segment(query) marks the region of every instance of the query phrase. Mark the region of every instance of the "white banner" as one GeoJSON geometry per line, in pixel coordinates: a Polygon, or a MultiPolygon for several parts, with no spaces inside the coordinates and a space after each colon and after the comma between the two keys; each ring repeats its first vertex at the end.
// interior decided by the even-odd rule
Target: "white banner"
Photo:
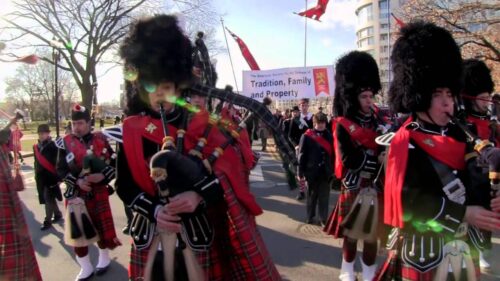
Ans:
{"type": "Polygon", "coordinates": [[[316,66],[312,67],[287,68],[259,71],[243,71],[243,95],[247,96],[260,101],[266,96],[270,97],[273,101],[307,98],[313,99],[317,97],[333,97],[334,91],[334,77],[333,66],[316,66]]]}

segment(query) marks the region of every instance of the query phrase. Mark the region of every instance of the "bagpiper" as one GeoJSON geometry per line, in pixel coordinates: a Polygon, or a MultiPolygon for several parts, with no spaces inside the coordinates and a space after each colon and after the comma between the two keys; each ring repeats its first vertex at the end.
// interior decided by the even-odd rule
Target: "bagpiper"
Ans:
{"type": "Polygon", "coordinates": [[[89,280],[94,274],[94,269],[88,251],[88,246],[96,242],[99,250],[99,257],[95,272],[96,275],[103,275],[108,269],[110,264],[109,249],[113,249],[121,244],[117,237],[109,201],[109,188],[108,183],[115,178],[115,162],[116,155],[105,136],[99,132],[91,132],[90,117],[89,109],[77,104],[71,110],[72,133],[56,140],[56,144],[59,148],[56,169],[58,175],[66,185],[64,196],[66,200],[65,233],[64,237],[66,244],[74,247],[77,263],[82,267],[75,280],[89,280]]]}
{"type": "Polygon", "coordinates": [[[381,89],[378,67],[372,56],[365,52],[353,51],[339,58],[336,66],[335,80],[336,84],[334,106],[335,122],[334,134],[335,160],[335,176],[342,181],[341,192],[336,205],[328,220],[325,231],[337,238],[343,238],[341,271],[338,279],[345,281],[356,279],[354,268],[358,240],[363,240],[363,254],[361,259],[363,280],[371,280],[374,276],[376,267],[375,262],[377,251],[378,199],[379,193],[373,184],[380,166],[379,161],[380,148],[375,142],[380,124],[373,112],[374,97],[381,89]]]}
{"type": "MultiPolygon", "coordinates": [[[[446,30],[431,23],[416,21],[401,28],[399,37],[395,43],[391,57],[394,75],[389,91],[389,103],[394,112],[410,113],[409,117],[395,134],[381,136],[377,141],[382,144],[389,142],[384,192],[384,222],[393,227],[388,243],[389,256],[374,280],[478,280],[480,273],[478,269],[478,245],[481,241],[478,228],[497,231],[500,227],[500,215],[481,207],[484,203],[477,199],[471,186],[467,165],[476,165],[472,149],[466,143],[466,127],[454,116],[461,84],[462,60],[459,48],[450,33],[446,30]]],[[[478,142],[474,149],[483,153],[489,144],[485,142],[478,142]]]]}
{"type": "MultiPolygon", "coordinates": [[[[466,119],[473,132],[475,132],[480,139],[492,142],[496,147],[500,147],[500,128],[496,114],[496,105],[492,103],[492,95],[494,87],[490,71],[484,62],[476,59],[468,59],[463,62],[462,89],[461,95],[464,101],[465,111],[467,115],[466,119]]],[[[491,198],[490,189],[489,166],[479,162],[477,166],[472,166],[471,175],[471,186],[486,205],[483,207],[490,209],[489,202],[491,198]]],[[[484,252],[488,252],[492,248],[491,239],[492,232],[487,231],[482,231],[484,242],[484,248],[479,251],[479,264],[482,269],[487,269],[491,266],[486,259],[484,252]]]]}
{"type": "MultiPolygon", "coordinates": [[[[191,280],[281,280],[256,225],[255,218],[262,210],[249,190],[248,173],[254,162],[247,135],[228,120],[210,114],[204,109],[186,103],[184,91],[192,82],[193,71],[191,43],[178,26],[175,16],[160,15],[136,21],[119,49],[123,60],[127,92],[127,116],[122,127],[111,128],[104,132],[118,141],[116,192],[119,196],[134,212],[130,233],[133,239],[130,255],[129,280],[183,280],[187,278],[191,280]]],[[[227,91],[224,96],[235,95],[227,91]]]]}

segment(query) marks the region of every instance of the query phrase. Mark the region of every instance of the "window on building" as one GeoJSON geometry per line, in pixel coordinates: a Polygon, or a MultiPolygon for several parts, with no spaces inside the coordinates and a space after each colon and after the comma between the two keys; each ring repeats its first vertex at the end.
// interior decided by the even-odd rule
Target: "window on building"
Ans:
{"type": "Polygon", "coordinates": [[[373,5],[371,4],[369,4],[362,7],[358,10],[357,16],[358,24],[360,24],[364,23],[368,21],[372,21],[373,19],[373,5]]]}
{"type": "Polygon", "coordinates": [[[361,48],[362,48],[374,45],[374,37],[372,36],[370,37],[369,37],[362,39],[358,41],[358,47],[361,48]]]}
{"type": "Polygon", "coordinates": [[[388,34],[381,34],[380,37],[380,41],[383,42],[387,42],[388,38],[388,34]]]}
{"type": "Polygon", "coordinates": [[[387,53],[389,50],[389,46],[385,45],[386,46],[380,46],[380,52],[383,53],[387,53]]]}
{"type": "Polygon", "coordinates": [[[385,23],[381,23],[380,25],[380,29],[388,29],[389,28],[389,24],[385,23]]]}
{"type": "Polygon", "coordinates": [[[359,39],[369,36],[372,36],[374,32],[373,27],[368,27],[363,29],[362,28],[359,32],[358,30],[358,35],[357,33],[359,39]]]}
{"type": "Polygon", "coordinates": [[[388,1],[386,0],[382,0],[380,1],[379,2],[379,9],[382,10],[388,10],[388,1]]]}

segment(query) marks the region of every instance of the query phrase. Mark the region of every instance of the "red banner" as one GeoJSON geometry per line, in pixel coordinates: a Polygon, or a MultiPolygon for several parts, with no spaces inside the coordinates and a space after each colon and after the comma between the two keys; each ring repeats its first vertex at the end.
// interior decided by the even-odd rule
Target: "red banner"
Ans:
{"type": "Polygon", "coordinates": [[[325,68],[314,68],[313,70],[313,74],[315,90],[315,95],[317,96],[323,93],[326,95],[329,95],[329,86],[327,74],[327,69],[325,68]]]}

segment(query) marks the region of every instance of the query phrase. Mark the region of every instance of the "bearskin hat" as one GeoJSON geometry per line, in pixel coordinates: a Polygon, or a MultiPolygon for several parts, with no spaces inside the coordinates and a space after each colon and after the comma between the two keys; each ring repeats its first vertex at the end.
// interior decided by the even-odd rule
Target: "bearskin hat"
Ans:
{"type": "MultiPolygon", "coordinates": [[[[484,62],[476,59],[468,59],[463,62],[462,89],[462,93],[466,95],[475,97],[482,93],[492,93],[494,88],[494,84],[492,80],[491,74],[489,69],[484,62]]],[[[464,104],[469,111],[471,108],[471,100],[467,98],[464,99],[464,104]]]]}
{"type": "Polygon", "coordinates": [[[389,91],[389,101],[391,108],[394,112],[406,113],[411,112],[426,112],[430,107],[433,93],[437,87],[449,88],[454,96],[459,95],[462,64],[460,50],[452,36],[448,31],[431,23],[420,21],[406,24],[400,31],[400,36],[395,42],[391,56],[391,61],[394,75],[389,91]]]}
{"type": "Polygon", "coordinates": [[[83,106],[79,105],[80,104],[75,104],[72,109],[71,114],[71,120],[75,121],[78,120],[84,120],[88,122],[91,118],[89,110],[83,106]]]}
{"type": "Polygon", "coordinates": [[[152,17],[139,20],[133,24],[128,34],[120,47],[120,55],[124,62],[124,73],[126,81],[127,99],[127,114],[134,114],[148,108],[146,101],[137,96],[140,92],[145,93],[140,87],[146,88],[146,85],[153,85],[163,82],[174,82],[179,88],[190,82],[192,78],[192,46],[190,41],[184,34],[180,28],[176,17],[169,15],[159,15],[152,17]],[[136,81],[140,83],[133,83],[136,81]]]}
{"type": "Polygon", "coordinates": [[[381,86],[378,67],[376,62],[372,56],[366,52],[356,51],[351,51],[338,60],[335,67],[335,86],[334,109],[335,116],[354,116],[359,110],[358,94],[366,90],[371,90],[375,96],[380,91],[381,86]]]}

